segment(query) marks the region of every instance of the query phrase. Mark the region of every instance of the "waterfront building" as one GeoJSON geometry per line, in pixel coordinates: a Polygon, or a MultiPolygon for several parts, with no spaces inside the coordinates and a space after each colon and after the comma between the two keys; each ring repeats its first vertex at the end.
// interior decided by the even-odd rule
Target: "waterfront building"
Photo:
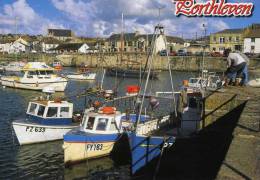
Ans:
{"type": "Polygon", "coordinates": [[[63,43],[65,44],[61,44],[56,47],[56,48],[50,50],[56,51],[54,52],[58,53],[81,53],[85,54],[86,53],[90,53],[94,51],[94,47],[89,45],[85,43],[63,43]]]}
{"type": "Polygon", "coordinates": [[[224,53],[225,49],[229,49],[232,51],[237,50],[242,51],[243,49],[243,35],[244,29],[226,29],[224,30],[210,35],[210,51],[224,53]]]}
{"type": "Polygon", "coordinates": [[[256,54],[260,53],[260,24],[252,24],[252,25],[247,28],[246,27],[244,38],[244,53],[252,53],[256,54]]]}
{"type": "Polygon", "coordinates": [[[44,37],[40,42],[40,48],[41,52],[48,53],[53,53],[56,51],[52,50],[60,45],[58,44],[60,44],[62,43],[58,40],[54,38],[50,37],[44,37]]]}
{"type": "MultiPolygon", "coordinates": [[[[142,34],[141,35],[139,31],[137,31],[133,33],[124,33],[123,36],[123,51],[126,52],[147,52],[151,46],[153,35],[151,34],[142,34]]],[[[104,47],[107,52],[120,52],[122,39],[121,41],[121,34],[113,34],[104,42],[104,47]]],[[[179,49],[184,47],[184,41],[182,38],[171,36],[166,36],[168,45],[169,51],[176,51],[179,49]]],[[[162,35],[159,35],[158,38],[159,41],[163,38],[162,35]]]]}

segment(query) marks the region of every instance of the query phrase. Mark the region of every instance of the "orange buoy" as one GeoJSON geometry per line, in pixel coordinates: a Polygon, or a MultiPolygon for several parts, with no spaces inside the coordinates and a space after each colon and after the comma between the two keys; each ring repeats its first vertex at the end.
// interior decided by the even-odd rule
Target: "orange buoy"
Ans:
{"type": "Polygon", "coordinates": [[[109,106],[101,108],[100,112],[104,114],[114,114],[116,110],[116,108],[114,107],[107,107],[109,106]]]}
{"type": "Polygon", "coordinates": [[[140,87],[137,85],[130,85],[126,87],[126,89],[127,93],[131,94],[134,93],[138,93],[140,91],[140,87]]]}

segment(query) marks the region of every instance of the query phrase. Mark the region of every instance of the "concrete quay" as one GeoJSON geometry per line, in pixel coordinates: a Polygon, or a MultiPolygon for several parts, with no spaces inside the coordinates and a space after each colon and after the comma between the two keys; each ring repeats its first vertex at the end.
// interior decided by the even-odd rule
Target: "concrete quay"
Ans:
{"type": "MultiPolygon", "coordinates": [[[[205,110],[201,124],[201,129],[196,133],[190,137],[176,139],[174,146],[165,151],[161,159],[158,172],[155,177],[154,171],[148,171],[146,178],[167,179],[187,179],[206,180],[219,179],[238,180],[242,179],[251,180],[256,180],[260,179],[260,93],[260,88],[242,87],[228,87],[216,92],[210,92],[205,99],[205,110]]],[[[157,166],[158,161],[153,161],[154,165],[157,166]]]]}

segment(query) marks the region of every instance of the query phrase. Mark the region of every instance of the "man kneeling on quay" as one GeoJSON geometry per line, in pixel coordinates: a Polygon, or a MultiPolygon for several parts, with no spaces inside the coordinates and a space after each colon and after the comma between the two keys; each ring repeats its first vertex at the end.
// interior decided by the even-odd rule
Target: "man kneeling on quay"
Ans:
{"type": "Polygon", "coordinates": [[[248,80],[248,72],[249,58],[244,54],[238,51],[233,52],[229,53],[227,60],[227,69],[225,73],[225,85],[233,85],[237,86],[239,85],[243,86],[247,86],[248,80]],[[241,82],[240,80],[241,77],[241,82]]]}

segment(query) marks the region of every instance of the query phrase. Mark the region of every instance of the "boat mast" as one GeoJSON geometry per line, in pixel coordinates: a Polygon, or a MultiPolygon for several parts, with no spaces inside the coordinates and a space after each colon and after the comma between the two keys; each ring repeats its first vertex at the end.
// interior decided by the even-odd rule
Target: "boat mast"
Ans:
{"type": "Polygon", "coordinates": [[[121,23],[121,35],[120,39],[121,43],[120,54],[120,66],[122,63],[123,57],[124,43],[124,23],[123,25],[124,21],[124,15],[122,12],[121,23]]]}

